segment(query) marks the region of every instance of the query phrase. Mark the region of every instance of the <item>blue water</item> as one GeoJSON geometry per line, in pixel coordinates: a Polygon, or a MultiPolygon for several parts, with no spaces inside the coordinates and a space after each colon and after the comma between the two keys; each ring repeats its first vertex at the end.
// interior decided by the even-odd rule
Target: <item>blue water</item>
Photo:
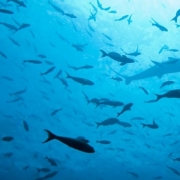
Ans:
{"type": "Polygon", "coordinates": [[[180,178],[180,120],[180,114],[179,110],[180,102],[178,98],[163,98],[158,101],[146,103],[157,98],[154,94],[164,94],[179,87],[179,55],[180,45],[179,29],[180,17],[176,22],[172,20],[175,16],[180,6],[180,2],[176,0],[152,1],[122,0],[116,1],[100,0],[99,7],[96,0],[92,0],[90,5],[89,0],[74,1],[68,0],[49,0],[31,1],[23,0],[26,7],[18,5],[18,0],[8,2],[0,0],[0,9],[11,10],[11,15],[0,11],[0,92],[0,180],[39,180],[48,179],[46,175],[53,176],[48,178],[54,180],[131,180],[135,179],[144,180],[158,179],[169,180],[175,180],[180,178]],[[86,153],[70,147],[59,141],[55,140],[43,143],[47,138],[47,134],[43,129],[47,129],[59,136],[70,137],[76,139],[79,135],[89,140],[89,145],[94,148],[95,153],[86,153]],[[115,53],[134,61],[123,65],[118,62],[110,55],[103,58],[101,50],[110,53],[115,53]],[[97,122],[102,122],[109,118],[115,118],[130,125],[130,128],[117,124],[97,127],[97,122]],[[154,68],[150,77],[146,78],[144,74],[137,80],[132,80],[127,84],[126,76],[131,77],[150,68],[154,68]],[[117,117],[117,114],[129,103],[133,103],[132,107],[117,117]],[[125,105],[115,107],[107,104],[110,102],[118,101],[125,105]],[[153,121],[159,126],[157,128],[145,127],[141,124],[152,125],[153,121]],[[48,168],[48,172],[38,172],[36,168],[48,168]],[[166,66],[166,72],[161,76],[156,75],[166,66]],[[93,85],[83,85],[82,80],[89,80],[93,85]],[[171,80],[173,83],[160,88],[163,83],[171,80]],[[98,99],[98,103],[87,102],[94,98],[98,99]],[[109,144],[96,143],[102,140],[109,141],[109,144]],[[56,165],[51,164],[46,158],[50,158],[56,165]],[[15,29],[10,29],[5,23],[12,25],[15,29]],[[138,49],[139,56],[132,55],[138,49]],[[28,26],[20,29],[23,23],[28,26]],[[84,68],[85,64],[93,67],[84,68]],[[172,73],[167,73],[168,69],[172,70],[172,73]],[[118,81],[112,78],[122,78],[118,81]],[[133,119],[139,116],[143,119],[133,119]],[[67,79],[67,72],[71,77],[67,79]],[[9,136],[12,140],[6,140],[9,136]],[[90,15],[95,16],[93,20],[90,15]],[[50,68],[52,72],[47,72],[50,68]],[[59,73],[58,78],[54,78],[59,73]]]}

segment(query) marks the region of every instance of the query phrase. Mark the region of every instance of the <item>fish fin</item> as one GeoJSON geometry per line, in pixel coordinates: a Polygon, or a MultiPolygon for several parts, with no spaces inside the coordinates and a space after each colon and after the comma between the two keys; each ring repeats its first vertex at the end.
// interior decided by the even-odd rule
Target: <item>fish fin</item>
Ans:
{"type": "Polygon", "coordinates": [[[45,130],[48,134],[48,138],[42,143],[45,143],[54,139],[56,139],[56,135],[55,135],[51,132],[50,131],[45,129],[45,130]]]}
{"type": "Polygon", "coordinates": [[[96,129],[102,124],[98,122],[95,122],[97,125],[96,129]]]}
{"type": "Polygon", "coordinates": [[[130,84],[132,80],[131,79],[130,77],[122,75],[119,76],[121,76],[125,79],[126,83],[126,85],[130,84]]]}
{"type": "Polygon", "coordinates": [[[172,19],[171,20],[171,21],[175,21],[176,24],[177,22],[177,17],[176,16],[172,19]]]}
{"type": "Polygon", "coordinates": [[[39,174],[41,171],[41,169],[40,168],[36,168],[36,169],[38,172],[39,174]]]}
{"type": "Polygon", "coordinates": [[[71,78],[71,77],[66,71],[67,77],[65,78],[71,78]]]}
{"type": "Polygon", "coordinates": [[[123,62],[119,64],[122,66],[126,64],[126,63],[127,62],[123,62]]]}
{"type": "Polygon", "coordinates": [[[101,50],[99,50],[103,53],[102,54],[101,58],[107,56],[107,53],[105,51],[101,50]]]}
{"type": "Polygon", "coordinates": [[[143,127],[143,129],[146,125],[142,123],[141,123],[143,127]]]}
{"type": "Polygon", "coordinates": [[[160,95],[154,93],[155,96],[156,94],[156,100],[154,102],[158,101],[159,100],[164,96],[160,95]]]}

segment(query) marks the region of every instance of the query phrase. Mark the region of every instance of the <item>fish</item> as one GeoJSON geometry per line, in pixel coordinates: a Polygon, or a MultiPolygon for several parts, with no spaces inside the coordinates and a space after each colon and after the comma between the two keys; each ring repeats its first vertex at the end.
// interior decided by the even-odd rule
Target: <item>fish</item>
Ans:
{"type": "Polygon", "coordinates": [[[109,132],[108,135],[111,135],[116,133],[118,131],[116,130],[109,132]]]}
{"type": "Polygon", "coordinates": [[[128,24],[130,25],[132,22],[132,18],[133,14],[131,14],[127,20],[128,24]]]}
{"type": "Polygon", "coordinates": [[[110,43],[104,42],[104,41],[102,42],[111,47],[114,47],[114,45],[110,43]]]}
{"type": "Polygon", "coordinates": [[[36,178],[35,180],[43,180],[51,178],[58,174],[58,171],[54,171],[40,178],[36,178]]]}
{"type": "Polygon", "coordinates": [[[12,38],[10,36],[9,38],[14,45],[19,46],[20,46],[20,44],[12,38]]]}
{"type": "Polygon", "coordinates": [[[169,48],[166,44],[159,50],[159,54],[161,54],[163,50],[168,50],[169,48]]]}
{"type": "Polygon", "coordinates": [[[24,120],[23,119],[23,123],[24,129],[28,132],[29,131],[29,127],[28,123],[24,120]]]}
{"type": "Polygon", "coordinates": [[[99,0],[97,0],[97,4],[100,9],[103,10],[107,11],[111,8],[109,7],[103,8],[101,2],[100,4],[99,0]]]}
{"type": "Polygon", "coordinates": [[[51,7],[57,11],[58,12],[62,14],[64,14],[64,11],[50,2],[50,0],[48,0],[48,2],[51,6],[51,7]]]}
{"type": "Polygon", "coordinates": [[[124,113],[126,111],[130,111],[132,106],[133,106],[133,103],[130,103],[126,104],[123,108],[121,112],[117,113],[117,117],[124,113]]]}
{"type": "Polygon", "coordinates": [[[24,3],[23,1],[15,0],[7,0],[7,4],[9,2],[13,2],[17,4],[19,6],[23,7],[27,7],[24,3]]]}
{"type": "Polygon", "coordinates": [[[3,25],[11,30],[16,31],[17,29],[17,27],[11,24],[6,23],[2,22],[0,22],[1,25],[3,25]]]}
{"type": "Polygon", "coordinates": [[[66,71],[67,77],[68,78],[69,78],[76,82],[81,84],[84,85],[93,85],[95,84],[91,81],[87,79],[73,76],[69,75],[66,71]]]}
{"type": "Polygon", "coordinates": [[[28,90],[24,89],[22,90],[21,90],[8,94],[11,96],[21,95],[22,94],[26,92],[28,90]]]}
{"type": "Polygon", "coordinates": [[[176,158],[172,158],[174,162],[175,161],[179,161],[180,163],[180,157],[176,158]]]}
{"type": "Polygon", "coordinates": [[[98,128],[100,126],[107,126],[117,124],[119,124],[119,120],[116,118],[110,118],[106,119],[104,121],[100,122],[96,122],[97,126],[96,128],[98,128]]]}
{"type": "Polygon", "coordinates": [[[66,80],[63,78],[58,77],[58,78],[62,83],[64,86],[68,87],[69,86],[66,80]]]}
{"type": "Polygon", "coordinates": [[[130,53],[125,52],[123,49],[121,49],[125,54],[131,56],[136,56],[134,57],[141,55],[141,54],[138,49],[138,45],[137,48],[134,52],[130,53]]]}
{"type": "Polygon", "coordinates": [[[62,110],[62,108],[61,108],[54,110],[51,114],[51,116],[53,116],[58,113],[58,112],[62,110]]]}
{"type": "Polygon", "coordinates": [[[103,33],[101,34],[109,40],[112,41],[112,39],[108,36],[105,34],[103,33]]]}
{"type": "Polygon", "coordinates": [[[120,81],[122,81],[122,78],[118,77],[111,77],[111,79],[112,79],[119,82],[120,81]]]}
{"type": "Polygon", "coordinates": [[[152,102],[156,102],[163,98],[180,98],[180,89],[174,89],[176,90],[171,90],[167,92],[166,93],[161,95],[157,94],[154,95],[156,95],[156,99],[144,102],[147,103],[152,102]]]}
{"type": "Polygon", "coordinates": [[[114,14],[118,13],[117,12],[116,10],[112,10],[110,11],[109,12],[109,13],[114,14]]]}
{"type": "Polygon", "coordinates": [[[86,29],[85,29],[87,33],[90,37],[93,37],[91,33],[86,29]]]}
{"type": "Polygon", "coordinates": [[[88,21],[88,26],[91,31],[94,32],[96,31],[92,28],[92,25],[91,27],[88,21]]]}
{"type": "Polygon", "coordinates": [[[8,157],[8,158],[12,156],[14,154],[12,152],[8,152],[3,154],[4,157],[8,157]]]}
{"type": "Polygon", "coordinates": [[[6,136],[1,139],[4,141],[9,142],[15,139],[13,138],[15,137],[10,136],[6,136]]]}
{"type": "Polygon", "coordinates": [[[174,52],[178,52],[180,50],[176,49],[168,49],[168,51],[174,52]]]}
{"type": "Polygon", "coordinates": [[[143,128],[146,127],[153,129],[158,129],[159,127],[153,119],[153,123],[151,124],[147,124],[141,123],[143,126],[143,128]]]}
{"type": "Polygon", "coordinates": [[[163,83],[162,84],[160,87],[161,88],[166,87],[164,86],[170,85],[176,83],[173,81],[167,81],[163,83]]]}
{"type": "Polygon", "coordinates": [[[99,12],[98,11],[95,5],[94,5],[90,2],[88,3],[91,5],[95,12],[99,12]]]}
{"type": "Polygon", "coordinates": [[[162,66],[156,66],[156,65],[149,68],[139,73],[132,76],[127,76],[121,75],[121,76],[126,79],[125,80],[127,85],[131,83],[133,81],[135,81],[148,78],[155,77],[155,76],[161,78],[163,75],[168,74],[179,72],[180,72],[180,62],[179,60],[174,63],[171,63],[169,64],[170,61],[166,61],[159,64],[162,66]]]}
{"type": "Polygon", "coordinates": [[[47,64],[50,65],[54,65],[54,63],[50,61],[46,60],[47,61],[43,61],[47,64]]]}
{"type": "Polygon", "coordinates": [[[57,164],[54,159],[50,158],[46,156],[45,159],[47,159],[47,160],[51,165],[52,166],[57,166],[57,164]]]}
{"type": "Polygon", "coordinates": [[[23,60],[23,63],[27,63],[38,64],[42,64],[42,61],[36,60],[23,60]]]}
{"type": "Polygon", "coordinates": [[[144,120],[144,118],[142,117],[135,117],[130,119],[132,120],[130,121],[135,120],[144,120]]]}
{"type": "Polygon", "coordinates": [[[42,54],[38,54],[37,56],[41,58],[48,58],[46,56],[42,54]]]}
{"type": "Polygon", "coordinates": [[[54,78],[58,78],[62,73],[62,69],[61,71],[60,69],[54,78]]]}
{"type": "Polygon", "coordinates": [[[68,146],[80,151],[87,153],[94,153],[95,151],[93,147],[86,143],[80,140],[73,138],[65,137],[61,136],[57,136],[48,130],[45,129],[45,130],[48,134],[48,138],[42,143],[46,143],[52,140],[56,140],[55,139],[67,145],[68,146]]]}
{"type": "Polygon", "coordinates": [[[132,175],[133,177],[138,178],[139,178],[139,175],[137,173],[128,171],[127,173],[132,175]]]}
{"type": "Polygon", "coordinates": [[[97,140],[96,143],[105,144],[110,144],[111,142],[107,140],[97,140]]]}
{"type": "Polygon", "coordinates": [[[77,18],[75,15],[67,13],[65,13],[61,14],[71,18],[77,18]]]}
{"type": "Polygon", "coordinates": [[[160,176],[155,176],[157,177],[153,177],[153,179],[162,179],[164,177],[160,176]]]}
{"type": "Polygon", "coordinates": [[[180,15],[180,9],[178,10],[177,11],[175,17],[171,19],[171,21],[175,21],[176,24],[177,22],[177,20],[180,15]]]}
{"type": "Polygon", "coordinates": [[[100,50],[102,53],[101,59],[102,58],[107,56],[114,60],[121,63],[120,64],[120,65],[124,65],[128,63],[134,63],[135,61],[134,60],[129,58],[124,55],[121,56],[119,53],[114,52],[106,53],[105,51],[101,50],[100,50]]]}
{"type": "Polygon", "coordinates": [[[9,101],[5,101],[8,103],[11,103],[18,102],[23,100],[23,98],[19,97],[18,97],[14,99],[9,101]]]}
{"type": "Polygon", "coordinates": [[[0,55],[3,57],[7,59],[7,57],[4,53],[0,51],[0,55]]]}
{"type": "Polygon", "coordinates": [[[38,172],[38,173],[43,172],[48,172],[52,171],[48,168],[36,168],[38,172]]]}
{"type": "Polygon", "coordinates": [[[56,33],[60,39],[68,44],[70,44],[70,42],[64,37],[57,32],[56,33]]]}
{"type": "Polygon", "coordinates": [[[107,99],[103,100],[102,99],[98,101],[100,102],[97,103],[97,107],[100,105],[106,105],[114,107],[122,106],[125,104],[123,102],[117,101],[112,101],[108,99],[106,100],[107,99]]]}
{"type": "Polygon", "coordinates": [[[152,21],[154,22],[149,21],[152,23],[152,26],[156,26],[158,28],[162,31],[163,31],[167,32],[168,30],[168,29],[161,25],[152,18],[152,21]]]}
{"type": "Polygon", "coordinates": [[[14,14],[14,12],[6,9],[0,9],[0,13],[10,14],[14,14]]]}
{"type": "Polygon", "coordinates": [[[118,124],[124,127],[131,127],[133,126],[129,123],[121,121],[119,121],[118,124]]]}
{"type": "Polygon", "coordinates": [[[15,81],[13,79],[7,76],[0,76],[2,78],[8,81],[12,81],[10,82],[15,81]]]}
{"type": "Polygon", "coordinates": [[[83,52],[85,47],[87,44],[72,44],[72,48],[73,47],[78,51],[79,51],[83,52]]]}
{"type": "Polygon", "coordinates": [[[19,28],[14,32],[16,32],[23,29],[31,26],[30,24],[24,23],[22,24],[21,24],[19,28]]]}
{"type": "Polygon", "coordinates": [[[144,93],[148,95],[149,94],[147,90],[143,87],[139,86],[140,89],[142,89],[144,93]]]}
{"type": "Polygon", "coordinates": [[[115,19],[115,21],[121,21],[127,18],[129,15],[125,15],[119,18],[120,19],[115,19]]]}
{"type": "Polygon", "coordinates": [[[175,174],[179,176],[180,176],[180,172],[176,170],[176,169],[169,166],[165,166],[169,169],[175,174]]]}
{"type": "Polygon", "coordinates": [[[52,72],[52,70],[53,72],[56,67],[54,66],[52,67],[46,71],[40,74],[41,75],[46,75],[52,72]]]}
{"type": "Polygon", "coordinates": [[[178,140],[170,144],[171,146],[176,144],[180,142],[178,140]]]}
{"type": "Polygon", "coordinates": [[[87,21],[92,20],[96,21],[96,17],[97,11],[93,14],[94,13],[90,12],[91,14],[88,19],[89,20],[87,21]]]}

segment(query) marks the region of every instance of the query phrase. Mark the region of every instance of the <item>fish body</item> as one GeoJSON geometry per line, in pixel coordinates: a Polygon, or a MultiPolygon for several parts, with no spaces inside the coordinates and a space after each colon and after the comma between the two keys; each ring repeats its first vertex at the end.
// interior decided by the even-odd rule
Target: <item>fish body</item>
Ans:
{"type": "Polygon", "coordinates": [[[27,63],[38,64],[42,64],[42,61],[36,60],[23,60],[23,63],[27,63]]]}
{"type": "Polygon", "coordinates": [[[16,32],[25,28],[30,27],[30,24],[23,23],[21,26],[20,24],[20,27],[14,32],[16,32]]]}
{"type": "Polygon", "coordinates": [[[68,146],[69,146],[80,151],[88,153],[93,153],[95,152],[94,148],[90,146],[90,145],[86,143],[81,140],[76,139],[67,137],[59,136],[57,136],[49,131],[50,130],[44,130],[48,133],[48,137],[47,140],[46,140],[42,143],[45,143],[54,139],[55,139],[67,145],[68,146]]]}
{"type": "Polygon", "coordinates": [[[36,168],[38,172],[38,173],[43,172],[50,172],[50,169],[48,168],[36,168]]]}
{"type": "Polygon", "coordinates": [[[14,12],[6,9],[0,9],[0,13],[10,14],[14,14],[14,12]]]}
{"type": "Polygon", "coordinates": [[[142,117],[133,117],[135,118],[131,118],[131,120],[144,120],[144,118],[142,117]]]}
{"type": "Polygon", "coordinates": [[[3,57],[7,59],[7,57],[4,53],[0,51],[0,55],[3,57]]]}
{"type": "Polygon", "coordinates": [[[143,128],[146,127],[153,129],[158,129],[159,127],[153,119],[153,123],[151,124],[147,124],[141,123],[143,126],[143,128]]]}
{"type": "Polygon", "coordinates": [[[142,89],[144,93],[148,95],[149,94],[147,90],[143,87],[139,86],[140,89],[142,89]]]}
{"type": "Polygon", "coordinates": [[[133,177],[138,178],[139,178],[139,175],[137,173],[128,171],[128,173],[132,175],[133,177]]]}
{"type": "Polygon", "coordinates": [[[56,67],[54,66],[52,67],[43,73],[39,74],[42,75],[46,75],[52,72],[52,70],[53,72],[56,67]]]}
{"type": "Polygon", "coordinates": [[[75,81],[76,82],[77,82],[83,85],[93,85],[95,84],[91,81],[87,79],[73,76],[69,75],[66,71],[67,77],[68,78],[69,78],[75,81]]]}
{"type": "Polygon", "coordinates": [[[46,56],[42,54],[38,54],[38,57],[43,58],[48,58],[46,56]]]}
{"type": "Polygon", "coordinates": [[[67,13],[65,13],[61,14],[71,18],[77,18],[75,15],[67,13]]]}
{"type": "Polygon", "coordinates": [[[11,96],[14,95],[16,95],[14,96],[19,95],[24,93],[28,90],[24,89],[23,90],[17,91],[13,93],[8,94],[11,96]]]}
{"type": "Polygon", "coordinates": [[[123,108],[121,112],[117,113],[117,117],[124,113],[126,111],[130,111],[132,106],[133,106],[133,103],[130,103],[126,104],[123,108]]]}
{"type": "Polygon", "coordinates": [[[51,165],[52,166],[57,166],[57,164],[54,159],[50,158],[46,156],[45,159],[47,159],[47,160],[51,165]]]}
{"type": "Polygon", "coordinates": [[[60,69],[54,78],[58,78],[62,73],[62,69],[61,71],[60,69]]]}
{"type": "Polygon", "coordinates": [[[15,137],[10,136],[6,136],[1,139],[4,141],[9,142],[15,139],[13,138],[15,137]]]}
{"type": "Polygon", "coordinates": [[[101,34],[109,40],[112,41],[112,39],[108,36],[105,34],[103,33],[101,34]]]}
{"type": "Polygon", "coordinates": [[[179,176],[180,176],[180,172],[176,170],[176,169],[169,166],[165,166],[169,169],[175,174],[179,176]]]}
{"type": "Polygon", "coordinates": [[[175,17],[171,19],[171,21],[175,21],[176,24],[177,22],[177,20],[180,15],[180,8],[176,13],[175,17]]]}
{"type": "Polygon", "coordinates": [[[158,23],[152,18],[152,21],[154,22],[149,21],[152,23],[152,26],[156,26],[158,28],[162,31],[163,31],[167,32],[168,30],[168,29],[158,23]]]}
{"type": "Polygon", "coordinates": [[[1,25],[3,25],[11,30],[16,31],[17,29],[17,27],[11,24],[6,23],[2,22],[0,22],[1,25]]]}
{"type": "Polygon", "coordinates": [[[23,123],[24,129],[28,132],[29,131],[29,127],[27,122],[24,120],[23,119],[23,123]]]}
{"type": "Polygon", "coordinates": [[[162,84],[160,87],[161,88],[166,87],[164,86],[170,85],[176,83],[173,81],[167,81],[163,83],[162,84]]]}
{"type": "Polygon", "coordinates": [[[97,140],[96,143],[105,144],[110,144],[111,142],[107,140],[97,140]]]}
{"type": "Polygon", "coordinates": [[[96,128],[98,128],[100,126],[109,126],[110,125],[119,124],[119,120],[116,118],[109,118],[101,122],[96,122],[97,126],[96,128]]]}
{"type": "Polygon", "coordinates": [[[48,2],[51,6],[51,7],[57,11],[58,12],[62,14],[64,14],[64,11],[50,2],[50,0],[48,2]]]}
{"type": "Polygon", "coordinates": [[[58,77],[58,78],[62,83],[64,86],[68,87],[69,86],[66,80],[63,78],[58,77]]]}
{"type": "Polygon", "coordinates": [[[125,15],[119,18],[120,19],[115,19],[115,21],[121,21],[127,18],[129,15],[125,15]]]}
{"type": "Polygon", "coordinates": [[[119,121],[118,124],[124,127],[131,127],[133,126],[129,123],[121,121],[119,121]]]}
{"type": "Polygon", "coordinates": [[[51,114],[51,116],[53,116],[58,113],[58,112],[62,110],[62,108],[54,110],[51,114]]]}
{"type": "Polygon", "coordinates": [[[14,45],[19,46],[20,46],[20,44],[12,38],[10,36],[9,38],[14,45]]]}
{"type": "Polygon", "coordinates": [[[15,0],[7,0],[7,4],[9,2],[13,2],[19,6],[23,7],[27,7],[26,6],[23,1],[15,0]]]}

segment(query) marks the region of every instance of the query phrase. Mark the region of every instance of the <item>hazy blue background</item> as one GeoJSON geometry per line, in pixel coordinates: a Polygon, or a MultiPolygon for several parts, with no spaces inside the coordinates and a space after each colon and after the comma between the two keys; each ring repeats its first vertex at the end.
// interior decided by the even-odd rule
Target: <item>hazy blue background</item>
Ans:
{"type": "MultiPolygon", "coordinates": [[[[170,145],[180,139],[180,113],[179,109],[180,103],[179,99],[164,99],[154,104],[147,104],[143,102],[155,98],[154,93],[161,94],[171,89],[179,88],[179,73],[165,75],[160,79],[156,77],[132,82],[127,86],[124,81],[118,83],[110,78],[118,76],[109,68],[109,65],[119,73],[130,76],[140,72],[154,65],[150,59],[160,62],[168,60],[168,57],[180,57],[179,52],[164,51],[160,54],[158,53],[161,48],[165,44],[174,49],[179,49],[180,38],[179,34],[180,30],[172,20],[180,6],[180,1],[176,0],[128,0],[120,0],[116,1],[100,0],[104,8],[110,6],[112,10],[117,10],[115,15],[99,9],[95,0],[90,1],[97,7],[96,21],[90,20],[89,25],[94,28],[94,33],[88,28],[88,16],[94,11],[88,0],[75,1],[69,0],[59,1],[50,1],[55,5],[61,8],[65,12],[74,14],[77,18],[73,19],[63,15],[54,10],[48,1],[42,0],[38,1],[32,0],[25,0],[26,7],[17,7],[15,3],[10,2],[8,7],[0,7],[14,11],[14,15],[0,14],[0,21],[16,25],[13,19],[20,23],[27,23],[32,25],[15,33],[0,24],[0,51],[7,55],[7,59],[0,55],[0,138],[7,136],[13,136],[14,140],[10,142],[0,141],[0,179],[5,180],[15,179],[30,180],[46,175],[42,172],[38,174],[36,168],[48,167],[53,171],[60,171],[51,179],[78,180],[129,180],[137,178],[126,172],[136,172],[141,180],[149,180],[157,176],[162,176],[164,180],[175,180],[180,178],[167,168],[167,165],[176,169],[180,172],[180,165],[178,161],[173,162],[173,158],[180,157],[180,143],[170,145]],[[82,91],[90,98],[107,98],[127,103],[134,103],[132,110],[121,115],[118,119],[131,123],[132,127],[127,129],[117,125],[96,128],[96,123],[115,116],[123,107],[112,108],[108,106],[96,108],[94,104],[87,104],[82,91]],[[57,141],[52,141],[46,144],[42,144],[47,136],[43,129],[48,129],[58,135],[72,137],[85,136],[96,151],[94,154],[87,154],[71,148],[57,141]],[[137,44],[142,55],[134,57],[138,62],[123,66],[109,58],[101,58],[100,49],[110,52],[117,52],[124,55],[120,48],[127,52],[135,52],[137,44]],[[43,78],[40,74],[53,66],[45,63],[39,65],[27,63],[23,65],[23,61],[28,59],[47,60],[53,62],[56,67],[54,71],[43,78]],[[91,80],[96,84],[92,86],[83,86],[67,78],[65,70],[73,76],[83,77],[91,80]],[[154,118],[159,126],[157,130],[143,128],[140,121],[131,122],[131,118],[139,116],[144,117],[143,123],[151,123],[154,118]],[[27,88],[27,92],[21,95],[24,100],[14,103],[6,103],[16,97],[8,94],[27,88]],[[151,17],[168,29],[168,32],[162,32],[150,23],[151,17]],[[93,69],[75,71],[69,68],[67,64],[78,67],[88,64],[93,65],[93,69]],[[63,77],[70,87],[66,88],[59,80],[53,78],[61,68],[63,77]],[[127,14],[132,15],[132,22],[129,26],[127,20],[119,21],[113,21],[127,14]],[[76,51],[72,44],[87,44],[83,52],[76,51]],[[169,79],[177,82],[160,90],[160,85],[169,79]],[[53,167],[45,158],[47,156],[55,160],[59,166],[53,167]],[[109,145],[98,144],[95,140],[105,140],[112,141],[109,145]],[[23,126],[23,119],[30,125],[28,133],[23,126]],[[52,111],[62,107],[62,111],[51,117],[52,111]],[[64,42],[58,37],[57,33],[66,38],[70,43],[64,42]],[[144,86],[149,92],[149,97],[138,86],[144,86]],[[9,36],[21,45],[17,46],[10,41],[9,36]],[[8,152],[14,153],[10,158],[3,156],[8,152]],[[46,59],[38,58],[38,54],[47,55],[46,59]],[[103,33],[112,38],[111,42],[101,34],[103,33]],[[6,80],[1,76],[9,76],[13,81],[6,80]],[[112,135],[107,135],[114,130],[118,131],[112,135]],[[112,48],[104,43],[104,42],[113,44],[112,48]],[[43,82],[45,77],[49,84],[43,82]],[[171,136],[163,136],[171,132],[171,136]],[[22,169],[28,165],[28,170],[22,169]],[[172,152],[172,158],[168,156],[172,152]],[[145,144],[150,145],[149,149],[145,144]],[[110,150],[105,148],[115,148],[110,150]],[[92,36],[88,35],[87,30],[92,36]]],[[[6,0],[0,0],[3,4],[6,0]]]]}

